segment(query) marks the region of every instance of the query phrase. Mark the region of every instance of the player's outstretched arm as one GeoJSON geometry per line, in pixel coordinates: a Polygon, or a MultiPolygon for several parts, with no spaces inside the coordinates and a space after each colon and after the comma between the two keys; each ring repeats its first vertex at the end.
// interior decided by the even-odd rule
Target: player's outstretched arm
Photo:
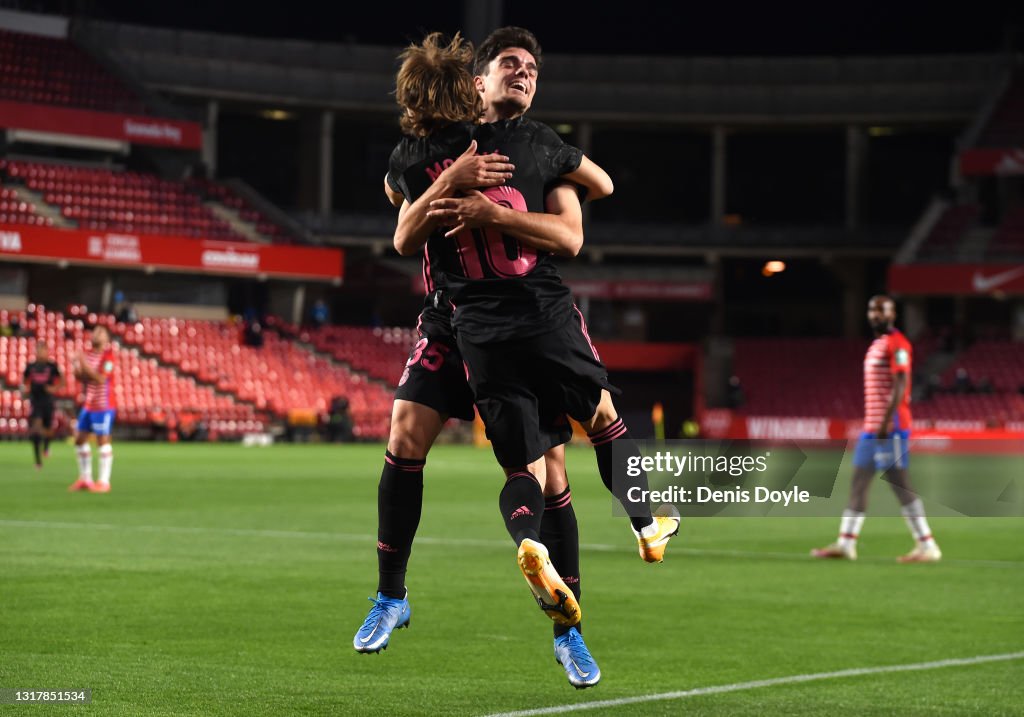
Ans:
{"type": "Polygon", "coordinates": [[[577,170],[561,177],[587,188],[587,199],[595,200],[610,196],[614,190],[614,185],[610,176],[598,165],[584,155],[577,170]]]}
{"type": "Polygon", "coordinates": [[[467,149],[454,163],[444,170],[425,192],[411,204],[403,204],[393,239],[396,251],[401,255],[406,256],[414,254],[425,244],[431,233],[438,225],[437,221],[428,216],[431,201],[441,198],[451,197],[458,192],[476,188],[501,185],[511,176],[515,166],[508,163],[509,157],[496,154],[476,155],[477,144],[474,139],[467,149]]]}
{"type": "Polygon", "coordinates": [[[441,199],[433,201],[428,215],[436,219],[439,223],[454,227],[445,234],[451,236],[466,228],[489,227],[513,237],[522,243],[539,250],[566,257],[575,257],[583,246],[582,210],[576,190],[571,184],[557,184],[546,196],[546,213],[516,211],[497,204],[478,191],[470,191],[466,197],[441,199]]]}

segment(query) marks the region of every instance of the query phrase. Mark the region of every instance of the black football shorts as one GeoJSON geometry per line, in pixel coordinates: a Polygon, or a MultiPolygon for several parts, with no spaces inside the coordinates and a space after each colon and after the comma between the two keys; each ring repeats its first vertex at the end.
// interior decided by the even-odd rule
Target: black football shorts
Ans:
{"type": "Polygon", "coordinates": [[[469,383],[499,464],[507,468],[518,468],[537,460],[549,447],[570,441],[572,433],[565,414],[581,422],[592,418],[600,401],[602,388],[619,393],[608,381],[608,374],[589,338],[581,315],[576,310],[561,328],[534,336],[507,341],[475,344],[460,337],[459,346],[468,368],[469,383]]]}
{"type": "Polygon", "coordinates": [[[410,354],[403,371],[395,395],[395,400],[406,400],[430,407],[445,417],[454,417],[464,420],[474,420],[473,396],[467,382],[462,358],[453,335],[449,329],[422,322],[419,327],[419,337],[410,354]]]}
{"type": "Polygon", "coordinates": [[[55,406],[52,401],[32,401],[31,412],[29,419],[30,423],[37,418],[41,418],[43,427],[48,430],[52,427],[54,416],[55,406]]]}

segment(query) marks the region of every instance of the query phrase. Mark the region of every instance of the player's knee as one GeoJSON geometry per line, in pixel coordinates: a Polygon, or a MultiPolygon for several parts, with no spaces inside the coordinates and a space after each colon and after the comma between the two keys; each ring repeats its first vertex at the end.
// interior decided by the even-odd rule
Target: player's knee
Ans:
{"type": "Polygon", "coordinates": [[[601,398],[594,415],[589,421],[581,423],[588,433],[593,433],[602,430],[610,425],[618,419],[618,415],[609,392],[603,389],[601,398]]]}
{"type": "Polygon", "coordinates": [[[507,481],[514,476],[521,476],[525,474],[529,475],[540,487],[543,493],[545,489],[546,479],[546,473],[543,463],[543,458],[530,464],[511,468],[507,467],[502,467],[507,481]]]}
{"type": "Polygon", "coordinates": [[[421,428],[416,426],[416,422],[409,415],[400,417],[397,413],[392,423],[387,449],[393,456],[410,459],[425,459],[433,441],[421,428]]]}
{"type": "Polygon", "coordinates": [[[544,485],[544,492],[545,496],[561,495],[568,487],[568,480],[564,462],[564,452],[560,446],[545,454],[544,461],[545,465],[546,479],[544,485]]]}
{"type": "Polygon", "coordinates": [[[415,459],[420,460],[425,459],[430,447],[422,436],[416,436],[406,431],[397,431],[393,430],[389,437],[387,449],[393,456],[410,459],[415,459]]]}

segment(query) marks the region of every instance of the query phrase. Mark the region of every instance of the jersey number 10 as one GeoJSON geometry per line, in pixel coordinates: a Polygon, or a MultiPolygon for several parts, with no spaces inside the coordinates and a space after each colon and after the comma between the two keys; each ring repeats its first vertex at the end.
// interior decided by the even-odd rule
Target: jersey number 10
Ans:
{"type": "MultiPolygon", "coordinates": [[[[455,236],[461,263],[467,277],[471,279],[486,279],[484,264],[497,278],[511,278],[524,276],[530,273],[537,264],[538,256],[537,250],[523,245],[515,239],[491,228],[464,229],[455,236]]],[[[527,211],[526,200],[517,189],[507,186],[499,186],[486,189],[483,193],[492,201],[507,208],[519,211],[527,211]]]]}

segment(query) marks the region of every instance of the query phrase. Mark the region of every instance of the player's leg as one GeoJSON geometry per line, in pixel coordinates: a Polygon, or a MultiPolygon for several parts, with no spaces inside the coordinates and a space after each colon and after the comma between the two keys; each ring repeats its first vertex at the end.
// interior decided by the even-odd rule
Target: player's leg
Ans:
{"type": "Polygon", "coordinates": [[[112,409],[100,413],[98,420],[94,418],[92,426],[97,440],[98,466],[98,480],[89,487],[90,492],[101,493],[109,493],[111,489],[111,477],[113,461],[113,449],[111,437],[115,413],[112,409]]]}
{"type": "Polygon", "coordinates": [[[405,583],[411,549],[421,516],[423,492],[423,471],[427,456],[449,415],[469,421],[474,417],[472,398],[453,337],[440,325],[429,330],[421,327],[420,336],[407,361],[395,395],[390,433],[378,491],[378,588],[373,607],[352,641],[354,648],[361,653],[379,652],[387,647],[393,630],[410,624],[411,614],[405,583]]]}
{"type": "Polygon", "coordinates": [[[37,409],[33,406],[33,414],[30,421],[29,434],[33,449],[34,459],[34,464],[37,470],[42,469],[42,458],[43,420],[42,416],[38,414],[37,409]]]}
{"type": "Polygon", "coordinates": [[[460,337],[459,348],[467,367],[467,379],[496,458],[505,472],[506,478],[499,496],[499,509],[507,531],[517,547],[517,563],[539,606],[554,621],[571,626],[580,620],[579,604],[552,564],[548,549],[539,539],[545,506],[546,465],[543,455],[553,446],[569,440],[571,433],[567,430],[554,432],[541,428],[540,399],[532,383],[525,358],[529,352],[521,342],[479,345],[460,337]]]}
{"type": "MultiPolygon", "coordinates": [[[[545,455],[545,461],[547,477],[544,490],[545,500],[545,509],[540,532],[541,541],[548,549],[553,566],[579,602],[582,594],[579,561],[579,539],[577,522],[571,499],[571,493],[565,465],[564,446],[560,445],[549,450],[545,455]]],[[[571,684],[579,689],[597,684],[600,679],[600,670],[582,638],[582,621],[571,628],[554,622],[554,652],[556,659],[563,667],[571,684]]]]}
{"type": "MultiPolygon", "coordinates": [[[[550,559],[557,572],[579,601],[581,596],[578,525],[572,502],[572,498],[565,465],[564,446],[559,445],[548,450],[544,457],[546,479],[543,492],[545,503],[540,532],[540,541],[548,548],[550,559]]],[[[554,624],[555,638],[569,631],[565,626],[554,624]]],[[[577,628],[582,632],[582,625],[577,628]]]]}
{"type": "Polygon", "coordinates": [[[507,529],[517,546],[517,563],[541,610],[556,623],[569,627],[579,623],[581,616],[579,604],[573,591],[562,578],[552,562],[550,551],[540,538],[546,505],[544,490],[547,478],[545,460],[542,456],[538,461],[515,468],[505,468],[506,480],[499,497],[499,506],[507,529]]]}
{"type": "Polygon", "coordinates": [[[42,437],[42,452],[43,458],[49,458],[49,453],[50,443],[52,439],[54,431],[54,424],[55,408],[52,404],[46,410],[42,418],[42,426],[43,430],[42,437]]]}
{"type": "Polygon", "coordinates": [[[391,427],[384,464],[378,488],[378,563],[379,573],[378,592],[391,598],[404,598],[406,569],[421,515],[423,494],[423,472],[427,456],[444,424],[445,417],[429,406],[406,400],[395,399],[393,407],[391,427]]]}
{"type": "Polygon", "coordinates": [[[381,476],[378,486],[378,584],[376,597],[371,599],[374,605],[353,639],[353,648],[360,653],[377,653],[387,648],[393,631],[411,625],[411,610],[405,585],[406,573],[412,545],[421,516],[423,489],[423,470],[427,455],[444,425],[444,416],[428,406],[408,400],[396,399],[393,405],[391,428],[381,476]]]}
{"type": "Polygon", "coordinates": [[[379,570],[378,593],[389,598],[404,599],[406,591],[405,578],[412,545],[421,516],[423,493],[423,472],[427,456],[448,417],[470,420],[474,419],[473,399],[454,339],[444,326],[431,324],[425,327],[421,318],[419,339],[410,354],[396,390],[390,432],[378,492],[378,562],[379,570]]]}
{"type": "Polygon", "coordinates": [[[590,437],[602,482],[621,504],[629,517],[642,560],[661,563],[668,540],[678,533],[679,515],[674,506],[666,505],[660,508],[657,515],[652,514],[649,504],[630,501],[628,497],[633,488],[645,493],[648,489],[648,477],[643,470],[636,477],[615,469],[613,456],[617,453],[621,462],[639,454],[639,450],[614,405],[610,391],[616,389],[609,383],[607,371],[590,339],[582,314],[577,309],[563,329],[535,338],[544,375],[549,377],[548,391],[562,394],[565,412],[579,421],[590,437]]]}
{"type": "Polygon", "coordinates": [[[870,486],[876,472],[875,456],[877,439],[866,433],[857,442],[853,458],[854,468],[851,481],[851,487],[847,506],[841,518],[838,536],[835,542],[825,547],[812,549],[811,556],[826,559],[846,559],[855,560],[857,556],[857,542],[864,522],[870,486]]]}
{"type": "Polygon", "coordinates": [[[605,486],[622,505],[629,516],[631,525],[638,542],[639,555],[647,562],[661,562],[669,540],[678,533],[680,521],[678,511],[671,505],[661,506],[656,515],[651,513],[649,503],[637,503],[629,500],[629,494],[644,493],[649,490],[647,474],[641,469],[635,477],[621,470],[616,480],[613,457],[617,447],[620,462],[640,456],[639,448],[616,410],[609,391],[602,388],[599,404],[591,417],[581,422],[593,445],[600,475],[605,486]]]}
{"type": "Polygon", "coordinates": [[[934,538],[925,514],[923,502],[913,489],[909,477],[909,457],[906,443],[909,436],[903,432],[896,432],[891,440],[892,444],[892,464],[885,469],[884,480],[890,484],[901,506],[901,513],[915,541],[915,547],[907,554],[898,558],[901,563],[936,562],[941,559],[942,553],[934,538]]]}
{"type": "Polygon", "coordinates": [[[102,435],[97,434],[98,472],[99,474],[98,479],[90,488],[91,492],[106,493],[110,492],[111,486],[111,477],[113,461],[113,448],[110,433],[102,435]]]}
{"type": "Polygon", "coordinates": [[[88,490],[93,485],[92,466],[92,454],[91,447],[89,442],[92,430],[92,416],[87,410],[82,409],[78,416],[74,443],[78,472],[78,479],[69,487],[69,491],[88,490]]]}

